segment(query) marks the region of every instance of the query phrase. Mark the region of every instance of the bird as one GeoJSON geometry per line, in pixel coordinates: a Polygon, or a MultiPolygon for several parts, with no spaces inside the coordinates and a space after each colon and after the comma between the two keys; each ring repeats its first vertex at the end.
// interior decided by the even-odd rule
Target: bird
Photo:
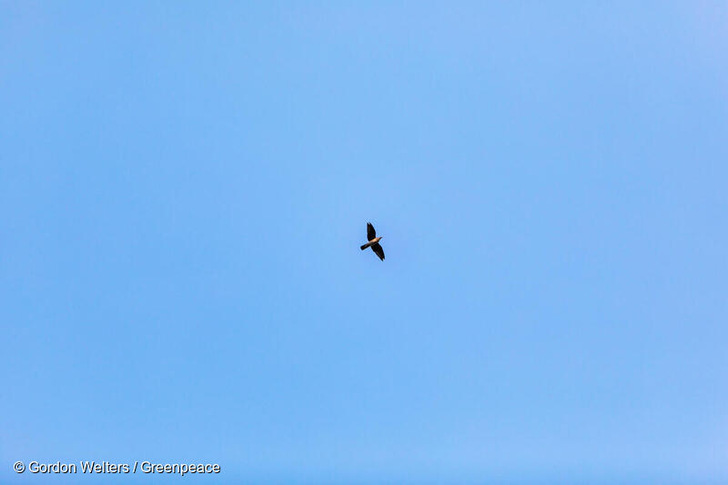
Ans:
{"type": "Polygon", "coordinates": [[[370,247],[373,251],[380,259],[383,262],[385,258],[384,252],[379,242],[383,237],[376,237],[376,231],[371,223],[367,223],[367,236],[368,242],[360,247],[362,251],[370,247]]]}

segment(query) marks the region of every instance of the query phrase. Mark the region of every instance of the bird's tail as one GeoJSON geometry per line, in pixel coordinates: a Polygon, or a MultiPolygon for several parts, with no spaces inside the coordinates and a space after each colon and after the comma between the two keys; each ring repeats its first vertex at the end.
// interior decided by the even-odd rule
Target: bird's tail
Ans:
{"type": "Polygon", "coordinates": [[[369,243],[366,244],[361,246],[360,249],[363,250],[367,249],[370,245],[369,243]]]}

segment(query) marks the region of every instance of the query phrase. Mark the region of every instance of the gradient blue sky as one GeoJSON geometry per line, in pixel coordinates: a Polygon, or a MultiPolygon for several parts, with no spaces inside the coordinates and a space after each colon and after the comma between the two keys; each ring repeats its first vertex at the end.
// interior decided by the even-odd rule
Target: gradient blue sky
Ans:
{"type": "MultiPolygon", "coordinates": [[[[0,465],[2,483],[99,483],[91,477],[46,477],[12,473],[13,461],[212,462],[224,469],[218,477],[184,477],[193,483],[435,483],[728,482],[728,196],[728,5],[724,2],[255,2],[0,2],[0,465]],[[368,220],[384,235],[385,263],[360,249],[368,220]]],[[[158,483],[159,477],[117,477],[116,483],[158,483]]]]}

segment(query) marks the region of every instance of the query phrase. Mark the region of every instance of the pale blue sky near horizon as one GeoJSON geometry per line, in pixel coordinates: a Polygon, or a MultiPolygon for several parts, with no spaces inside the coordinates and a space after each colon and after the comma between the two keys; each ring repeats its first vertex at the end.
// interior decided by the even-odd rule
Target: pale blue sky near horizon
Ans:
{"type": "Polygon", "coordinates": [[[712,483],[728,483],[728,196],[728,4],[721,2],[27,2],[0,2],[0,391],[0,483],[178,483],[712,483]],[[76,463],[83,460],[220,463],[220,476],[42,476],[11,471],[16,460],[76,463]],[[360,249],[370,220],[383,238],[386,261],[360,249]]]}

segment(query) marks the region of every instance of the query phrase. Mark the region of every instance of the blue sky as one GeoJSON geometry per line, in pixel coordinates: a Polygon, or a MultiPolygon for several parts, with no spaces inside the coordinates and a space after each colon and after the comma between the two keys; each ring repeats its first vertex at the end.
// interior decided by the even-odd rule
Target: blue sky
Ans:
{"type": "MultiPolygon", "coordinates": [[[[0,480],[4,483],[99,483],[93,477],[16,475],[11,463],[91,460],[220,463],[219,477],[184,477],[188,482],[246,483],[700,483],[728,481],[728,298],[728,164],[728,8],[721,2],[678,2],[188,2],[4,2],[0,4],[0,288],[0,480]],[[388,258],[383,262],[361,250],[367,220],[375,224],[388,258]]],[[[157,483],[161,477],[117,476],[117,483],[157,483]]]]}

